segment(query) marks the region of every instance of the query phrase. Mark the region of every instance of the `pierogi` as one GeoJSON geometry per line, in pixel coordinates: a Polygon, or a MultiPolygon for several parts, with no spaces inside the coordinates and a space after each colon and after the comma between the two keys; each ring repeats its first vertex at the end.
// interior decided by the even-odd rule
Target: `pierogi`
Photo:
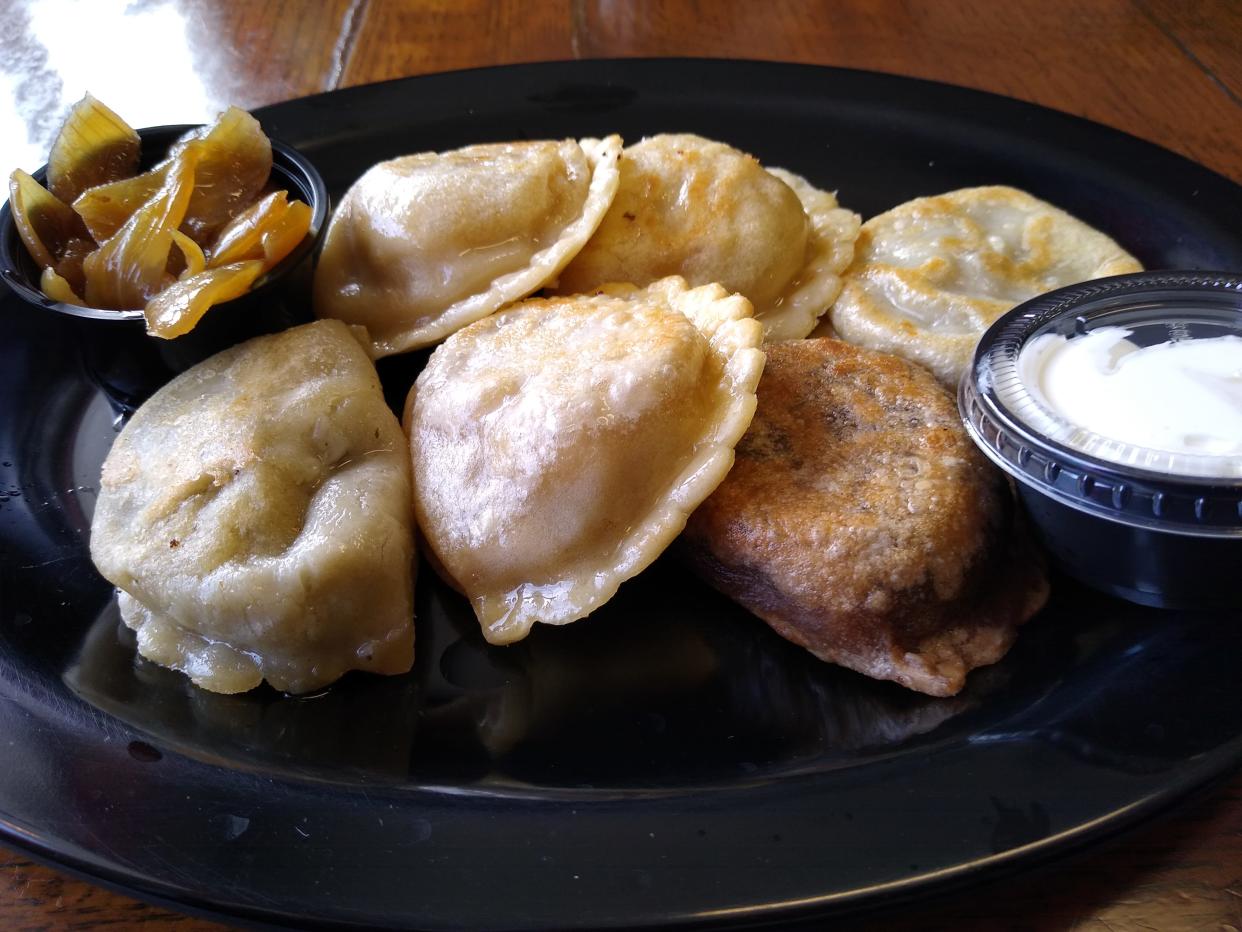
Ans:
{"type": "Polygon", "coordinates": [[[925,369],[899,358],[825,338],[771,343],[753,424],[737,448],[735,468],[687,522],[681,551],[705,579],[767,622],[776,632],[822,659],[935,696],[957,694],[970,670],[998,661],[1015,639],[1018,628],[1042,606],[1049,591],[1041,560],[1015,519],[1013,496],[1004,477],[974,447],[961,423],[954,400],[925,369]]]}
{"type": "Polygon", "coordinates": [[[266,680],[275,688],[297,694],[322,687],[352,668],[390,674],[408,671],[413,659],[413,535],[409,465],[400,425],[383,400],[377,375],[359,338],[343,322],[322,321],[234,346],[181,374],[142,405],[119,435],[105,461],[91,533],[91,556],[100,572],[120,589],[121,619],[136,632],[140,654],[188,675],[195,684],[215,692],[240,693],[266,680]]]}
{"type": "Polygon", "coordinates": [[[347,192],[331,220],[315,275],[314,302],[316,315],[367,326],[375,358],[434,344],[456,330],[538,290],[561,270],[593,233],[616,195],[621,138],[614,135],[602,140],[531,141],[477,145],[442,153],[427,152],[398,158],[372,166],[347,192]]]}
{"type": "Polygon", "coordinates": [[[852,343],[900,355],[930,368],[943,383],[955,386],[968,367],[978,339],[990,324],[1017,304],[1058,287],[1105,276],[1141,271],[1141,264],[1110,238],[1061,210],[1011,186],[969,188],[912,200],[868,220],[862,227],[843,288],[827,319],[837,335],[852,343]]]}
{"type": "Polygon", "coordinates": [[[748,301],[715,285],[690,289],[681,278],[667,278],[647,286],[606,285],[592,295],[527,300],[461,330],[436,349],[408,396],[404,418],[413,461],[415,515],[433,561],[446,580],[469,598],[488,642],[502,644],[522,639],[536,622],[564,625],[605,604],[622,582],[649,565],[681,530],[689,513],[721,482],[733,461],[733,448],[751,420],[763,361],[761,328],[748,301]]]}
{"type": "Polygon", "coordinates": [[[755,158],[725,144],[687,133],[652,136],[624,149],[620,164],[620,183],[615,200],[594,235],[561,274],[554,288],[558,294],[586,293],[610,281],[644,285],[668,275],[682,276],[692,285],[717,283],[750,299],[769,340],[805,337],[836,298],[841,286],[840,274],[851,261],[860,221],[857,214],[839,207],[833,194],[818,190],[800,177],[778,169],[765,170],[755,158]]]}

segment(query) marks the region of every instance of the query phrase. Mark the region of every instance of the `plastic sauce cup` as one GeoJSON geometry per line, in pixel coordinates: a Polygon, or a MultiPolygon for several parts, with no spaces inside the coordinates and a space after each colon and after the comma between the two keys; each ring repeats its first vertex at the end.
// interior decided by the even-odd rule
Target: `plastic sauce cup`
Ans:
{"type": "Polygon", "coordinates": [[[1205,272],[1149,272],[1097,280],[1060,289],[1028,301],[999,318],[984,334],[959,388],[959,408],[967,430],[985,455],[1012,477],[1035,530],[1056,566],[1094,588],[1144,605],[1183,609],[1242,608],[1242,473],[1235,458],[1170,452],[1135,446],[1085,430],[1051,410],[1021,377],[1018,361],[1023,348],[1039,335],[1055,334],[1073,338],[1107,326],[1130,330],[1129,341],[1141,347],[1176,340],[1242,335],[1242,274],[1205,272]]]}

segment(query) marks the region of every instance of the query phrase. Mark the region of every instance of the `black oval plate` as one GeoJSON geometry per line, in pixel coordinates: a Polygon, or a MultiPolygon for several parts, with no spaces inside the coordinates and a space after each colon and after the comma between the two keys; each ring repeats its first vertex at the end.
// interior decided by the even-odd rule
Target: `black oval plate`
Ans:
{"type": "MultiPolygon", "coordinates": [[[[7,843],[141,895],[236,917],[294,923],[428,928],[594,928],[783,918],[873,904],[1064,850],[1132,823],[1236,766],[1242,758],[1242,694],[1234,685],[1242,632],[1238,617],[1144,611],[1056,580],[1054,599],[1000,665],[975,673],[961,697],[936,701],[817,662],[687,575],[667,556],[586,623],[536,633],[507,650],[485,646],[467,606],[423,568],[418,591],[418,662],[412,676],[350,676],[319,696],[289,699],[264,688],[236,698],[208,694],[136,657],[107,585],[90,566],[86,543],[99,466],[113,435],[111,410],[78,369],[74,349],[11,298],[0,308],[0,548],[0,831],[7,843]]],[[[316,96],[259,111],[267,128],[310,154],[336,196],[372,162],[402,153],[500,139],[690,131],[725,140],[833,190],[865,217],[914,196],[988,182],[1021,186],[1109,232],[1150,267],[1242,268],[1242,188],[1175,155],[1101,126],[999,97],[897,77],[790,65],[670,60],[560,63],[438,75],[316,96]]],[[[392,400],[404,395],[419,359],[381,366],[392,400]]]]}

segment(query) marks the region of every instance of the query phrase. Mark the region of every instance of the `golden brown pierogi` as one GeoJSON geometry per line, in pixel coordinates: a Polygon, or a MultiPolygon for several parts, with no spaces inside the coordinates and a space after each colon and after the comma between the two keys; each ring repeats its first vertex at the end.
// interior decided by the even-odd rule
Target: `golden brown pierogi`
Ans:
{"type": "Polygon", "coordinates": [[[534,623],[563,624],[585,616],[611,598],[621,583],[651,563],[680,532],[687,516],[722,480],[754,410],[754,390],[762,368],[761,327],[752,317],[749,302],[714,285],[691,289],[679,278],[669,278],[646,287],[606,286],[593,295],[527,300],[457,332],[434,352],[408,396],[405,419],[412,454],[417,522],[439,572],[469,598],[489,642],[508,643],[525,637],[534,623]]]}
{"type": "Polygon", "coordinates": [[[765,169],[755,158],[728,145],[690,134],[668,134],[649,137],[625,149],[620,162],[620,182],[615,200],[594,235],[561,274],[554,290],[561,294],[584,293],[606,282],[630,282],[641,286],[665,276],[679,275],[693,285],[717,283],[750,299],[768,340],[805,337],[836,298],[841,286],[840,274],[850,262],[861,221],[857,214],[839,207],[833,194],[815,188],[804,179],[779,169],[765,169]]]}
{"type": "Polygon", "coordinates": [[[1044,603],[1048,589],[1042,564],[1015,526],[1012,497],[1004,478],[979,455],[960,424],[955,404],[929,372],[904,360],[825,338],[767,344],[768,362],[759,388],[757,414],[738,448],[734,470],[689,520],[683,540],[692,565],[711,583],[768,622],[778,633],[824,659],[934,696],[958,693],[970,669],[1000,660],[1022,624],[1044,603]]]}

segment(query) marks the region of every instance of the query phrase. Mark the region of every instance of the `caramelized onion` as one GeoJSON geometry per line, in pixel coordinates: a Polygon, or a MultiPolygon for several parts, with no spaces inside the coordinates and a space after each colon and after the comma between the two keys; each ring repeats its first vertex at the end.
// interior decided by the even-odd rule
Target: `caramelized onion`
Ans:
{"type": "Polygon", "coordinates": [[[277,191],[267,196],[235,218],[221,232],[211,251],[209,266],[213,267],[247,259],[263,259],[266,271],[274,266],[297,246],[309,231],[311,212],[309,205],[299,201],[288,202],[286,191],[277,191]]]}
{"type": "Polygon", "coordinates": [[[57,275],[66,280],[75,292],[79,294],[84,293],[85,281],[84,264],[85,258],[97,248],[95,242],[88,238],[73,237],[64,245],[54,266],[54,270],[57,275]]]}
{"type": "Polygon", "coordinates": [[[141,138],[113,112],[88,95],[73,108],[55,141],[49,161],[47,189],[26,172],[15,171],[10,180],[10,200],[16,227],[32,258],[43,270],[40,283],[44,293],[58,301],[114,310],[145,308],[149,333],[170,338],[190,330],[210,305],[244,295],[258,277],[284,259],[308,234],[313,210],[280,190],[260,199],[272,170],[272,148],[257,119],[232,106],[212,124],[187,133],[171,147],[164,161],[138,175],[141,138]]]}
{"type": "Polygon", "coordinates": [[[78,306],[85,306],[86,302],[75,291],[66,279],[49,267],[44,269],[41,276],[40,287],[44,294],[53,300],[78,306]]]}
{"type": "Polygon", "coordinates": [[[139,135],[116,114],[93,97],[88,94],[71,109],[52,146],[47,169],[48,189],[64,203],[71,203],[86,189],[133,175],[138,167],[141,145],[139,135]]]}
{"type": "Polygon", "coordinates": [[[308,235],[313,212],[307,203],[295,200],[290,202],[283,216],[262,234],[262,244],[265,260],[265,270],[272,268],[293,251],[308,235]]]}
{"type": "Polygon", "coordinates": [[[72,207],[82,218],[89,232],[96,242],[102,242],[111,236],[145,203],[158,192],[163,185],[173,160],[168,159],[149,171],[138,175],[87,189],[73,202],[72,207]]]}
{"type": "Polygon", "coordinates": [[[118,309],[140,308],[165,285],[166,266],[173,241],[172,235],[184,217],[192,190],[198,150],[191,146],[183,149],[174,160],[164,184],[156,195],[129,218],[123,226],[84,261],[86,299],[92,307],[118,309]]]}
{"type": "MultiPolygon", "coordinates": [[[[230,218],[256,199],[266,184],[273,166],[270,142],[253,116],[237,107],[230,107],[210,126],[195,133],[189,140],[201,142],[202,150],[195,187],[182,227],[183,231],[200,243],[208,241],[230,218]]],[[[183,141],[174,146],[174,154],[189,142],[183,141]]]]}
{"type": "Polygon", "coordinates": [[[247,259],[263,258],[262,239],[263,231],[281,218],[288,208],[286,191],[278,191],[268,195],[239,214],[222,229],[210,251],[209,265],[213,267],[247,259]]]}
{"type": "Polygon", "coordinates": [[[183,270],[179,273],[179,277],[184,278],[198,274],[206,268],[206,258],[200,246],[193,240],[178,230],[172,230],[173,243],[179,248],[183,260],[182,264],[183,270]]]}
{"type": "Polygon", "coordinates": [[[245,294],[263,271],[263,261],[250,260],[204,270],[198,274],[180,280],[168,286],[146,304],[145,313],[148,333],[165,338],[172,338],[190,331],[212,305],[230,300],[245,294]]]}
{"type": "Polygon", "coordinates": [[[16,170],[11,174],[9,189],[11,209],[15,225],[22,240],[34,261],[42,268],[53,267],[71,240],[87,235],[81,220],[71,208],[45,188],[29,174],[21,170],[16,170]]]}

